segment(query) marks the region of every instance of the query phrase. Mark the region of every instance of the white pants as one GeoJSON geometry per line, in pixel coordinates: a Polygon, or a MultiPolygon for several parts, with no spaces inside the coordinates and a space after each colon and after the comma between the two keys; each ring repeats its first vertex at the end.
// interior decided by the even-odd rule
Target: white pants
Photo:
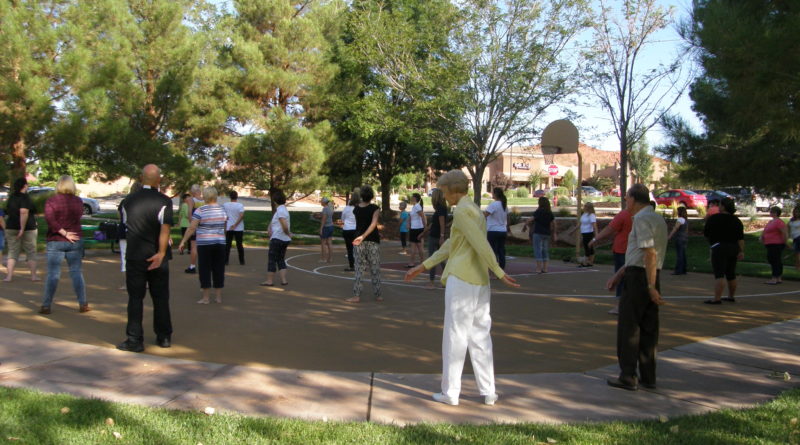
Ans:
{"type": "Polygon", "coordinates": [[[125,239],[120,239],[119,242],[120,253],[121,261],[121,270],[122,272],[126,272],[126,259],[125,259],[127,243],[125,239]]]}
{"type": "Polygon", "coordinates": [[[441,386],[443,394],[453,399],[458,399],[461,387],[461,377],[467,349],[469,352],[478,389],[482,396],[495,394],[492,344],[490,333],[491,326],[490,307],[490,285],[472,285],[450,274],[447,280],[445,294],[445,312],[442,348],[443,365],[441,386]]]}

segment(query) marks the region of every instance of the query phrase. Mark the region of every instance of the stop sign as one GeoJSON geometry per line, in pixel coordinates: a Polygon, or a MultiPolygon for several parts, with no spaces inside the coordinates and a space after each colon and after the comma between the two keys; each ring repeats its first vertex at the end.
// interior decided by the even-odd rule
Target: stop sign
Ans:
{"type": "Polygon", "coordinates": [[[548,168],[548,172],[550,176],[555,176],[558,174],[559,170],[558,166],[554,164],[550,164],[548,168]]]}

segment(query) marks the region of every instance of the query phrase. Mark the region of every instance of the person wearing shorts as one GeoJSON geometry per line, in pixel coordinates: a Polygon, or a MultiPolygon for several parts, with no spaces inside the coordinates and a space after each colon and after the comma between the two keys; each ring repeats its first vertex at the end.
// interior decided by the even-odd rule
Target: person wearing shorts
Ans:
{"type": "Polygon", "coordinates": [[[410,224],[409,239],[411,246],[411,254],[407,267],[414,267],[417,257],[420,263],[425,260],[424,256],[421,236],[426,227],[426,218],[423,209],[422,199],[420,193],[413,193],[411,200],[413,205],[409,217],[410,224]]]}
{"type": "Polygon", "coordinates": [[[720,212],[708,218],[704,230],[704,235],[707,239],[711,248],[711,262],[715,278],[714,299],[704,300],[704,304],[720,304],[724,301],[735,302],[735,292],[737,287],[736,272],[736,264],[744,258],[744,231],[742,222],[734,214],[736,209],[732,199],[727,198],[721,201],[720,212]],[[728,296],[722,299],[722,294],[727,281],[728,296]]]}
{"type": "Polygon", "coordinates": [[[12,192],[7,201],[5,211],[7,217],[5,233],[8,245],[7,274],[4,281],[8,282],[12,281],[16,265],[21,252],[25,252],[27,261],[31,274],[31,281],[39,281],[36,264],[36,244],[38,232],[35,216],[36,210],[34,205],[27,192],[28,184],[26,178],[19,178],[13,183],[12,192]]]}

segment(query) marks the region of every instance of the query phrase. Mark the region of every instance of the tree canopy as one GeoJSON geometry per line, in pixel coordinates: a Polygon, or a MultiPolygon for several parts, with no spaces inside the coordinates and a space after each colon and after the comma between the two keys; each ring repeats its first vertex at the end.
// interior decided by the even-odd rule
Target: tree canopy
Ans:
{"type": "Polygon", "coordinates": [[[671,116],[664,120],[671,142],[659,150],[665,154],[681,161],[688,167],[681,175],[717,186],[734,185],[754,186],[780,193],[796,190],[800,181],[800,110],[797,103],[800,92],[800,53],[796,44],[797,30],[800,25],[800,10],[791,2],[767,2],[751,0],[695,0],[693,7],[692,21],[683,27],[683,35],[695,50],[703,71],[692,83],[690,91],[694,109],[705,127],[698,135],[682,118],[671,116]]]}

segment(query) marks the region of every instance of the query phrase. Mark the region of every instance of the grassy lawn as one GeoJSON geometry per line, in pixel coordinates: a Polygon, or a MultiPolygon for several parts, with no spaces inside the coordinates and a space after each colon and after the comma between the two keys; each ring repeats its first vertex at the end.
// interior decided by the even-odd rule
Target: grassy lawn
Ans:
{"type": "MultiPolygon", "coordinates": [[[[745,234],[745,260],[737,264],[737,273],[741,275],[759,277],[767,279],[771,277],[771,270],[766,258],[766,250],[759,240],[760,233],[745,234]]],[[[705,238],[701,236],[690,236],[687,252],[688,272],[712,273],[709,255],[709,246],[705,238]]],[[[788,247],[784,252],[784,271],[783,280],[800,280],[800,272],[794,268],[794,259],[788,247]]],[[[550,257],[553,262],[560,262],[563,258],[574,258],[574,247],[557,247],[550,249],[550,257]]],[[[596,264],[613,264],[613,258],[610,248],[610,244],[605,244],[596,250],[596,264]]],[[[507,245],[507,254],[512,256],[527,257],[532,257],[532,249],[529,244],[523,245],[507,245]]],[[[675,262],[675,251],[674,244],[670,241],[663,269],[673,270],[675,262]]]]}
{"type": "Polygon", "coordinates": [[[149,408],[62,395],[51,395],[29,390],[0,387],[0,442],[26,444],[100,444],[104,443],[149,444],[454,444],[680,444],[688,445],[739,444],[800,444],[800,427],[797,420],[800,409],[800,388],[786,392],[775,400],[751,409],[721,411],[699,416],[687,416],[657,421],[594,423],[563,425],[528,424],[506,425],[480,425],[426,424],[403,427],[362,422],[352,423],[305,421],[274,418],[255,418],[228,414],[208,416],[201,413],[149,408]]]}

